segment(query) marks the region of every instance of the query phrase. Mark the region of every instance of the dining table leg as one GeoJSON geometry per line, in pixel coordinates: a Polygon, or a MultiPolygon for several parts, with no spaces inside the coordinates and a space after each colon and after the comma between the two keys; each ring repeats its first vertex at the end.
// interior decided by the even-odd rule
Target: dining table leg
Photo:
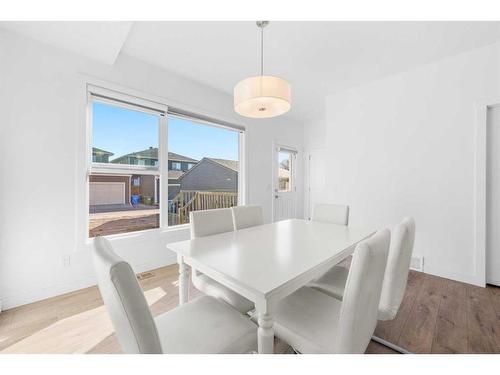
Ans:
{"type": "Polygon", "coordinates": [[[259,324],[258,333],[258,354],[274,354],[274,320],[272,316],[267,312],[260,312],[257,308],[258,318],[258,326],[259,324]]]}
{"type": "Polygon", "coordinates": [[[189,268],[187,264],[183,262],[183,257],[179,255],[178,259],[179,271],[179,305],[182,305],[188,302],[189,298],[189,288],[190,284],[189,275],[189,268]]]}

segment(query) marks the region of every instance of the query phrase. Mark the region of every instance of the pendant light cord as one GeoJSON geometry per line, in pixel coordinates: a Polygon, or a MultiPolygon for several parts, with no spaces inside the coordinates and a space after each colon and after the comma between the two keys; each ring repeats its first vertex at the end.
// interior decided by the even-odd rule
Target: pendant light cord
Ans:
{"type": "Polygon", "coordinates": [[[264,46],[263,48],[264,40],[264,27],[261,27],[261,76],[263,76],[264,68],[264,46]]]}

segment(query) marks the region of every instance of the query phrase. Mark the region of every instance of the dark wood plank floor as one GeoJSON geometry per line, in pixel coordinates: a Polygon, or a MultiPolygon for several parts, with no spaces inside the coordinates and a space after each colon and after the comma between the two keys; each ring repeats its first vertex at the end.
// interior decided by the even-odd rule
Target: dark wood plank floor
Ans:
{"type": "MultiPolygon", "coordinates": [[[[411,271],[409,277],[406,293],[397,316],[392,322],[379,322],[375,334],[414,353],[500,353],[500,288],[489,285],[483,288],[422,273],[411,271]]],[[[368,352],[382,353],[381,345],[370,345],[368,352]]]]}
{"type": "MultiPolygon", "coordinates": [[[[411,271],[409,277],[407,288],[401,307],[395,319],[389,322],[379,322],[375,334],[414,353],[500,353],[500,288],[491,286],[482,288],[417,272],[411,271]]],[[[121,349],[112,331],[97,287],[86,288],[86,289],[5,311],[0,316],[0,351],[32,353],[120,353],[121,349]],[[91,327],[97,333],[110,332],[99,338],[87,336],[88,328],[81,327],[91,327]]],[[[163,313],[177,306],[178,300],[177,277],[177,266],[173,265],[152,271],[151,277],[139,281],[146,293],[161,291],[162,297],[154,301],[151,306],[153,315],[163,313]]],[[[392,350],[372,341],[366,353],[395,354],[392,350]]],[[[290,347],[276,339],[275,353],[293,353],[290,347]]],[[[201,294],[192,287],[191,298],[201,294]]]]}

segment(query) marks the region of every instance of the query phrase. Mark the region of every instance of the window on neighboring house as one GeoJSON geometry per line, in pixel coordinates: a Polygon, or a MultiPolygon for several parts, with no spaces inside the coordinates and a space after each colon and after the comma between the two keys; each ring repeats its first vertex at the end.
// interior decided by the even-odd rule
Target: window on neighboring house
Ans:
{"type": "Polygon", "coordinates": [[[90,133],[88,190],[89,236],[120,234],[187,223],[190,211],[215,208],[230,207],[238,204],[240,188],[240,142],[244,130],[228,125],[221,125],[176,113],[168,112],[166,106],[102,89],[90,87],[89,92],[89,129],[90,133]],[[195,160],[189,163],[171,161],[168,169],[168,156],[170,152],[195,160]],[[199,162],[200,168],[192,169],[199,162]]]}

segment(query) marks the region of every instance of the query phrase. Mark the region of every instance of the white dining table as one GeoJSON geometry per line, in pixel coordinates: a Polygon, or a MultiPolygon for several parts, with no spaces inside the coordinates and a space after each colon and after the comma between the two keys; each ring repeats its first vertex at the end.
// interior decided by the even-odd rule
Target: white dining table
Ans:
{"type": "Polygon", "coordinates": [[[258,316],[258,353],[272,353],[274,340],[272,308],[277,302],[321,275],[334,265],[339,263],[352,254],[357,243],[375,234],[374,228],[367,228],[296,219],[291,219],[229,232],[168,244],[167,248],[177,253],[179,268],[179,304],[188,302],[189,280],[189,266],[203,273],[253,302],[258,316]]]}

